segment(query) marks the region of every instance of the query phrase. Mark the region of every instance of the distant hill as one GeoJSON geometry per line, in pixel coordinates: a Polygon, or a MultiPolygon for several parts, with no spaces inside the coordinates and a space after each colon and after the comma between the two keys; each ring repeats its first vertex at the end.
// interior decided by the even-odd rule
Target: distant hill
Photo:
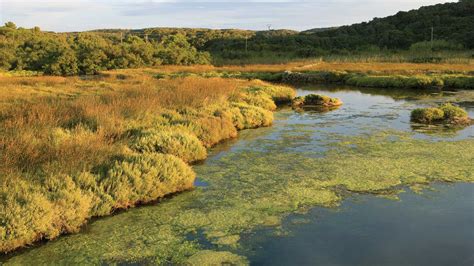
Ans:
{"type": "Polygon", "coordinates": [[[452,52],[463,52],[463,58],[471,56],[472,52],[464,49],[474,49],[474,0],[463,0],[458,2],[429,6],[407,12],[400,12],[395,15],[384,18],[376,18],[369,22],[334,28],[318,28],[300,32],[286,29],[259,31],[232,29],[169,28],[150,28],[133,30],[123,29],[103,29],[86,32],[58,33],[41,31],[39,27],[28,29],[18,27],[12,22],[7,22],[0,30],[0,70],[23,70],[40,71],[48,74],[61,75],[93,74],[105,69],[130,68],[168,64],[188,65],[193,64],[260,63],[279,62],[303,58],[334,56],[348,57],[354,55],[398,54],[400,50],[411,49],[417,58],[421,51],[429,53],[418,58],[410,59],[416,62],[436,62],[441,57],[433,55],[433,51],[448,51],[446,58],[450,57],[452,52]],[[436,42],[427,43],[431,38],[432,29],[436,42]]]}
{"type": "Polygon", "coordinates": [[[307,53],[311,54],[310,50],[318,49],[327,51],[336,50],[353,50],[371,46],[375,46],[379,48],[398,49],[407,49],[414,43],[431,40],[431,28],[433,28],[435,40],[444,40],[460,44],[469,49],[474,48],[474,0],[464,0],[457,2],[423,7],[419,9],[406,12],[400,12],[395,15],[383,18],[375,18],[369,22],[360,23],[347,26],[309,29],[301,32],[290,30],[281,30],[259,31],[232,29],[175,28],[150,28],[135,30],[97,30],[93,32],[112,33],[121,32],[142,37],[146,36],[150,39],[159,40],[169,34],[180,34],[185,35],[189,42],[198,49],[216,53],[229,54],[235,55],[244,50],[259,52],[265,51],[280,52],[291,51],[303,54],[307,53]],[[246,49],[245,38],[248,42],[246,49]]]}
{"type": "Polygon", "coordinates": [[[463,0],[456,3],[449,3],[423,7],[419,9],[406,12],[400,12],[395,15],[384,18],[376,18],[369,22],[356,24],[323,31],[311,30],[318,38],[329,38],[335,41],[346,42],[348,48],[368,44],[383,47],[404,49],[409,47],[413,43],[430,40],[431,36],[431,28],[433,27],[435,39],[453,41],[462,44],[468,48],[474,48],[474,0],[463,0]]]}
{"type": "Polygon", "coordinates": [[[325,28],[317,28],[306,30],[301,32],[301,34],[310,34],[326,31],[330,30],[334,30],[340,27],[327,27],[325,28]]]}

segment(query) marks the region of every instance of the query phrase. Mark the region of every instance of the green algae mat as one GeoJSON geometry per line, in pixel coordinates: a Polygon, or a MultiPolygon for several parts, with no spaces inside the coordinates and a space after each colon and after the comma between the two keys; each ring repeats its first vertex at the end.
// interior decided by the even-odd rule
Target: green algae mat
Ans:
{"type": "MultiPolygon", "coordinates": [[[[369,197],[383,197],[395,200],[406,189],[422,194],[434,184],[457,182],[474,183],[474,127],[451,129],[415,128],[409,121],[410,110],[449,100],[463,105],[473,117],[474,108],[468,99],[474,96],[468,92],[453,94],[411,94],[404,96],[403,92],[326,89],[305,89],[299,90],[299,95],[318,93],[340,98],[346,105],[332,112],[297,112],[287,109],[278,111],[274,127],[243,131],[239,139],[221,145],[212,150],[210,158],[203,164],[194,166],[198,176],[197,189],[164,200],[152,206],[145,206],[92,222],[79,234],[66,236],[22,251],[3,259],[6,264],[48,264],[52,262],[59,264],[167,264],[218,265],[224,263],[240,265],[250,263],[248,243],[252,242],[252,232],[263,229],[271,230],[277,238],[287,234],[282,225],[288,216],[305,213],[314,208],[337,208],[349,197],[363,194],[369,197]]],[[[472,212],[473,208],[458,211],[472,212]]]]}

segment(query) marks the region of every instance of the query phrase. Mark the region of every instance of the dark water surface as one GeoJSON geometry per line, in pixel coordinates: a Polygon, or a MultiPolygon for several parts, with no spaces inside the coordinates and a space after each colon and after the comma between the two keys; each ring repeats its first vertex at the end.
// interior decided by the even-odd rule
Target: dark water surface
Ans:
{"type": "Polygon", "coordinates": [[[284,226],[290,233],[287,237],[272,237],[272,232],[262,231],[254,235],[248,240],[253,248],[253,254],[249,257],[253,265],[474,265],[474,184],[457,184],[455,185],[436,185],[436,191],[426,192],[421,196],[410,192],[402,194],[400,202],[369,196],[357,196],[348,200],[337,210],[323,209],[317,208],[305,215],[293,215],[286,220],[284,226]]]}
{"type": "Polygon", "coordinates": [[[138,208],[92,222],[79,234],[71,235],[25,250],[5,259],[11,264],[47,264],[52,262],[61,264],[142,263],[153,264],[162,263],[170,257],[193,254],[195,248],[231,252],[247,258],[252,265],[474,265],[474,183],[437,183],[421,195],[412,192],[403,186],[399,201],[375,196],[344,192],[345,198],[339,207],[329,208],[318,207],[323,201],[312,204],[308,199],[299,205],[298,201],[282,204],[288,196],[283,183],[290,179],[295,193],[306,193],[298,183],[312,181],[303,173],[312,173],[311,165],[299,165],[299,158],[317,159],[326,156],[324,152],[346,137],[370,135],[380,131],[413,133],[412,138],[435,141],[474,140],[474,127],[443,130],[431,127],[420,127],[409,123],[410,111],[415,108],[433,105],[447,100],[461,103],[474,118],[474,92],[443,93],[390,90],[362,90],[319,87],[310,87],[298,90],[299,95],[318,93],[341,98],[345,104],[339,109],[324,113],[316,111],[296,112],[290,109],[284,109],[276,113],[274,127],[242,131],[238,140],[229,141],[214,148],[206,163],[194,167],[198,177],[196,190],[178,195],[155,205],[138,208]],[[281,181],[282,186],[277,189],[275,181],[281,181]]]}

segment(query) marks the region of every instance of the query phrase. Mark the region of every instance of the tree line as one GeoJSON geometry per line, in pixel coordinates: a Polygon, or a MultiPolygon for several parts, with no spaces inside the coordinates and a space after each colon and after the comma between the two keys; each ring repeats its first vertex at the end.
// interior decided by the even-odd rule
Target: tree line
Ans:
{"type": "Polygon", "coordinates": [[[6,70],[23,70],[40,71],[52,75],[62,75],[95,74],[102,70],[122,68],[133,68],[166,64],[186,65],[211,63],[209,53],[199,51],[189,43],[184,35],[180,34],[168,35],[158,40],[148,40],[132,35],[118,36],[114,34],[107,34],[91,32],[71,33],[61,33],[43,32],[37,27],[31,29],[17,28],[13,22],[7,22],[0,30],[0,68],[6,70]]]}
{"type": "Polygon", "coordinates": [[[300,32],[289,30],[252,31],[247,30],[227,29],[217,30],[193,28],[151,28],[139,30],[97,30],[93,32],[69,33],[42,32],[38,27],[31,29],[17,28],[15,24],[10,22],[0,28],[0,68],[6,70],[33,70],[55,75],[93,74],[105,69],[130,68],[167,64],[186,65],[211,63],[211,56],[232,59],[279,55],[290,57],[313,57],[334,54],[342,55],[360,52],[380,52],[381,50],[432,49],[455,50],[474,49],[474,0],[462,0],[455,3],[433,5],[383,18],[376,18],[369,22],[334,28],[316,29],[300,32]],[[432,30],[435,42],[430,43],[432,30]]]}

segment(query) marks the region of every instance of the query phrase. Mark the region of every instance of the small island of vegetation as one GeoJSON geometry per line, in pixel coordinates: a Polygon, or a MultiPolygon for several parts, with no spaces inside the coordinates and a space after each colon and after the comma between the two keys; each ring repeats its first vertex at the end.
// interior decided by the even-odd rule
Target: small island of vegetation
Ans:
{"type": "Polygon", "coordinates": [[[292,107],[295,108],[333,108],[341,106],[343,103],[340,99],[336,98],[332,98],[328,96],[315,94],[311,94],[304,96],[300,96],[293,99],[292,103],[292,107]]]}
{"type": "Polygon", "coordinates": [[[446,103],[437,107],[421,108],[416,109],[412,111],[411,116],[411,121],[414,122],[426,124],[442,124],[456,126],[467,126],[472,124],[472,119],[469,117],[467,112],[463,108],[454,105],[450,103],[446,103]]]}

